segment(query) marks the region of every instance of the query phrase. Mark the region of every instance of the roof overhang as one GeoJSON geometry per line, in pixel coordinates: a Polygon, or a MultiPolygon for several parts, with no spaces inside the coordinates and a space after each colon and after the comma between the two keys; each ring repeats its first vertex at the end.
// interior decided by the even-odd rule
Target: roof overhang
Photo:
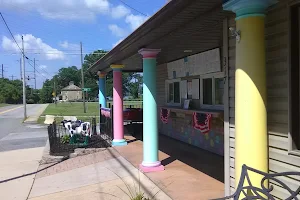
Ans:
{"type": "Polygon", "coordinates": [[[233,13],[223,10],[222,5],[224,1],[222,0],[172,0],[144,23],[136,30],[88,69],[92,72],[103,71],[110,71],[110,64],[125,64],[124,71],[142,71],[142,57],[138,54],[138,50],[142,48],[146,48],[161,49],[157,59],[158,64],[166,63],[188,56],[218,47],[222,46],[222,35],[223,19],[233,13]]]}

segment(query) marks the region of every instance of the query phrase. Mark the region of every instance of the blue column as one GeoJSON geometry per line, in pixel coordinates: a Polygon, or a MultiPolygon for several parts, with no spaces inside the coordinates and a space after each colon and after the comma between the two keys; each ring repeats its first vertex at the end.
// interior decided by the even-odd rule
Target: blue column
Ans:
{"type": "Polygon", "coordinates": [[[159,160],[158,155],[158,132],[157,113],[156,90],[156,57],[160,50],[156,49],[142,49],[138,52],[143,56],[143,161],[141,165],[140,164],[140,169],[144,172],[149,172],[160,171],[164,170],[164,168],[159,160]]]}
{"type": "Polygon", "coordinates": [[[106,73],[104,72],[98,72],[99,80],[99,104],[101,104],[102,108],[106,108],[106,73]]]}

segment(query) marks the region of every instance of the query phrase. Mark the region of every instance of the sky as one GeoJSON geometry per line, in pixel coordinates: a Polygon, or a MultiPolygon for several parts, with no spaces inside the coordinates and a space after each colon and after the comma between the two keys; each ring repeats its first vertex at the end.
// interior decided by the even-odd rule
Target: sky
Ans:
{"type": "MultiPolygon", "coordinates": [[[[0,0],[0,10],[12,33],[19,46],[22,47],[21,40],[23,34],[25,54],[28,58],[25,63],[26,78],[28,75],[30,79],[27,84],[34,88],[34,77],[33,72],[34,58],[36,61],[36,74],[37,88],[41,88],[44,81],[56,74],[61,67],[76,66],[80,69],[80,42],[82,42],[83,48],[83,53],[87,54],[99,49],[110,50],[125,38],[157,11],[166,4],[166,0],[0,0]]],[[[14,41],[3,20],[0,17],[0,68],[3,63],[4,69],[4,77],[11,79],[20,79],[21,74],[20,65],[21,51],[14,41]]]]}

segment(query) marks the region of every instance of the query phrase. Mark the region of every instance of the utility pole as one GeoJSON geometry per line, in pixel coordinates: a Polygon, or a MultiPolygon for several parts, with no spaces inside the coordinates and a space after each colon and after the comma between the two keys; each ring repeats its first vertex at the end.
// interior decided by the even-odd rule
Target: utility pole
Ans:
{"type": "Polygon", "coordinates": [[[54,93],[53,97],[54,96],[55,107],[57,105],[56,98],[56,78],[54,75],[54,85],[53,87],[54,93]]]}
{"type": "Polygon", "coordinates": [[[27,117],[26,108],[26,89],[25,74],[25,55],[24,46],[23,35],[22,37],[22,58],[21,56],[22,60],[22,68],[23,84],[23,98],[24,114],[24,121],[27,117]]]}
{"type": "Polygon", "coordinates": [[[2,63],[2,78],[4,78],[4,68],[2,63]]]}
{"type": "Polygon", "coordinates": [[[22,74],[22,64],[21,57],[19,61],[20,63],[20,80],[22,80],[23,79],[22,74]]]}
{"type": "Polygon", "coordinates": [[[35,90],[36,88],[36,71],[35,58],[34,59],[34,74],[35,86],[35,90]]]}
{"type": "Polygon", "coordinates": [[[13,82],[15,76],[13,75],[11,76],[10,76],[13,82]]]}
{"type": "Polygon", "coordinates": [[[81,86],[83,91],[82,90],[83,94],[83,101],[84,113],[86,113],[85,98],[85,91],[83,90],[84,88],[84,78],[83,63],[83,59],[82,46],[82,42],[80,42],[81,56],[81,68],[82,82],[81,80],[82,84],[81,86]]]}

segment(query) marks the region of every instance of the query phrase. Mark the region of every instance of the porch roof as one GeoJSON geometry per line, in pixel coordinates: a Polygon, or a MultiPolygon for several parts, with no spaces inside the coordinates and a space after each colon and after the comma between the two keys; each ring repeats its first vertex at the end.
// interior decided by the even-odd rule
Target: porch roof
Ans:
{"type": "Polygon", "coordinates": [[[222,46],[222,22],[225,17],[229,15],[233,15],[233,13],[227,11],[223,11],[222,5],[225,0],[203,0],[199,1],[191,0],[172,0],[162,8],[131,34],[108,53],[89,68],[89,71],[93,72],[102,71],[110,71],[110,64],[124,64],[125,66],[124,71],[142,71],[142,61],[141,57],[138,53],[138,50],[142,48],[148,48],[161,49],[157,59],[158,64],[162,64],[218,47],[222,46]]]}

